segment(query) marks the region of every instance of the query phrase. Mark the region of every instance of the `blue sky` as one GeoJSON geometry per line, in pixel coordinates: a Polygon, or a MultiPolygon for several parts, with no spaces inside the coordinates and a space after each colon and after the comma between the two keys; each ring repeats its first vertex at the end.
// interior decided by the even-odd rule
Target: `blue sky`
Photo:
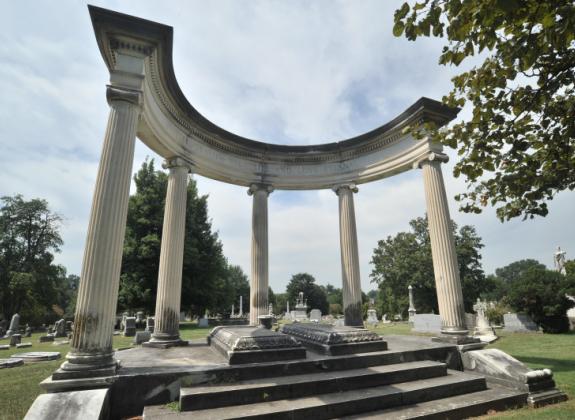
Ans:
{"type": "MultiPolygon", "coordinates": [[[[285,144],[310,144],[339,140],[365,132],[388,121],[422,96],[440,99],[450,88],[450,78],[460,69],[442,67],[436,63],[443,41],[423,39],[415,43],[392,37],[393,12],[403,1],[179,1],[165,2],[139,1],[93,1],[92,4],[174,26],[174,62],[177,79],[190,102],[205,116],[226,129],[251,138],[285,144]]],[[[24,194],[26,198],[40,197],[48,200],[52,208],[66,218],[62,233],[65,244],[57,258],[72,273],[79,273],[98,161],[108,113],[104,89],[109,78],[93,34],[86,3],[72,0],[55,2],[28,0],[4,3],[0,23],[0,195],[24,194]]],[[[341,285],[337,198],[331,190],[303,192],[273,192],[269,200],[270,284],[275,291],[282,292],[292,274],[305,271],[314,275],[319,283],[341,285]]],[[[575,193],[563,192],[551,204],[548,218],[500,223],[491,208],[480,215],[459,214],[456,202],[451,201],[452,218],[459,224],[473,224],[484,241],[483,260],[486,273],[521,258],[535,258],[551,267],[553,250],[560,244],[570,259],[575,255],[573,212],[575,193]]],[[[425,213],[422,173],[414,171],[362,186],[355,198],[363,289],[369,290],[370,259],[377,240],[407,229],[409,220],[425,213]]],[[[196,177],[201,194],[209,194],[209,212],[230,262],[240,265],[249,274],[251,199],[243,188],[196,177]]],[[[443,168],[449,197],[465,190],[465,183],[450,175],[455,156],[451,151],[452,161],[443,168]]],[[[135,172],[147,157],[157,157],[139,142],[134,163],[135,172]]]]}

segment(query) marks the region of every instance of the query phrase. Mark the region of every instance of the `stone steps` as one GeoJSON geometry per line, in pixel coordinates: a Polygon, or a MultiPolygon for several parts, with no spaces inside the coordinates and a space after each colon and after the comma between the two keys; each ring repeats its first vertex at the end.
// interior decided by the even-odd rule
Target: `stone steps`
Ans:
{"type": "Polygon", "coordinates": [[[220,384],[182,388],[180,392],[180,409],[183,411],[207,409],[211,408],[298,398],[314,395],[341,392],[355,389],[371,387],[443,376],[447,375],[447,368],[444,363],[429,361],[416,362],[377,366],[365,369],[355,369],[340,371],[335,371],[250,380],[224,384],[220,384]]]}
{"type": "Polygon", "coordinates": [[[521,392],[498,386],[493,386],[489,389],[473,393],[454,396],[441,399],[403,406],[390,408],[366,413],[343,417],[339,420],[369,420],[392,419],[396,420],[419,419],[434,420],[444,419],[455,420],[484,415],[489,412],[505,410],[524,406],[527,393],[521,392]]]}
{"type": "Polygon", "coordinates": [[[486,383],[484,377],[449,370],[447,375],[407,382],[403,382],[386,385],[372,386],[368,388],[354,389],[340,392],[322,393],[316,395],[296,398],[198,410],[178,412],[171,411],[164,406],[158,406],[146,407],[144,411],[144,419],[192,419],[196,420],[209,419],[277,419],[310,418],[316,420],[336,418],[361,413],[370,412],[386,408],[408,405],[486,390],[486,383]]]}

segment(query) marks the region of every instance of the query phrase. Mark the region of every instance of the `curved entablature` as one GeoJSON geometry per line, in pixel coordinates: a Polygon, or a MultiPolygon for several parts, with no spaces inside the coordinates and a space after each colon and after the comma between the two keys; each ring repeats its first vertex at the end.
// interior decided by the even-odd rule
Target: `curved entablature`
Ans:
{"type": "Polygon", "coordinates": [[[180,157],[188,162],[195,173],[229,183],[246,186],[256,183],[270,184],[277,189],[307,189],[328,188],[345,183],[359,184],[382,178],[410,169],[413,164],[432,152],[441,152],[441,145],[433,144],[426,140],[414,140],[405,127],[433,121],[438,126],[445,125],[455,117],[459,111],[427,98],[421,98],[400,115],[389,122],[371,131],[353,138],[332,143],[303,146],[279,145],[248,139],[226,131],[201,115],[186,99],[177,82],[172,64],[173,29],[168,26],[89,5],[91,17],[99,47],[111,75],[111,85],[129,88],[142,85],[142,115],[137,134],[149,147],[165,158],[180,157]]]}

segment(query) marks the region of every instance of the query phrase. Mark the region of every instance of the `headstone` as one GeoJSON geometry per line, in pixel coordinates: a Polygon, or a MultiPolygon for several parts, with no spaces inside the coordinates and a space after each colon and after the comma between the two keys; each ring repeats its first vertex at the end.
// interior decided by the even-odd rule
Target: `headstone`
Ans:
{"type": "Polygon", "coordinates": [[[10,349],[10,345],[0,345],[0,350],[8,350],[10,349]]]}
{"type": "Polygon", "coordinates": [[[135,323],[136,319],[135,317],[126,317],[124,323],[125,321],[125,325],[123,335],[128,337],[132,337],[135,336],[136,331],[136,327],[135,323]]]}
{"type": "Polygon", "coordinates": [[[198,327],[202,328],[206,328],[209,327],[209,323],[207,318],[205,317],[203,317],[199,319],[198,323],[198,327]]]}
{"type": "Polygon", "coordinates": [[[485,311],[488,307],[487,302],[482,302],[479,297],[476,303],[473,307],[477,314],[476,319],[476,325],[475,330],[473,335],[478,338],[483,342],[489,343],[494,341],[498,338],[495,333],[494,329],[490,325],[485,315],[485,311]]]}
{"type": "Polygon", "coordinates": [[[136,328],[143,328],[145,327],[145,323],[144,314],[142,311],[138,311],[136,314],[136,318],[135,322],[136,328]]]}
{"type": "Polygon", "coordinates": [[[412,331],[416,332],[429,333],[440,333],[442,324],[440,315],[430,314],[415,314],[414,318],[413,327],[412,331]]]}
{"type": "Polygon", "coordinates": [[[387,314],[383,314],[382,317],[382,323],[387,324],[391,323],[391,319],[390,321],[387,317],[387,314]]]}
{"type": "Polygon", "coordinates": [[[149,332],[150,333],[154,333],[155,319],[154,317],[147,317],[146,320],[146,324],[145,331],[149,332]]]}
{"type": "Polygon", "coordinates": [[[71,342],[68,340],[58,340],[53,342],[53,345],[56,346],[68,345],[71,342]]]}
{"type": "Polygon", "coordinates": [[[53,342],[54,340],[54,336],[52,335],[48,335],[44,336],[40,336],[39,338],[39,342],[41,343],[48,342],[53,342]]]}
{"type": "Polygon", "coordinates": [[[368,309],[367,312],[367,318],[366,323],[373,326],[378,325],[379,322],[377,316],[377,311],[374,309],[368,309]]]}
{"type": "Polygon", "coordinates": [[[21,343],[21,334],[12,334],[10,337],[10,346],[14,347],[15,346],[21,343]]]}
{"type": "Polygon", "coordinates": [[[26,353],[20,353],[16,355],[10,356],[13,358],[19,358],[31,362],[36,362],[54,360],[59,359],[61,356],[60,352],[30,352],[26,353]]]}
{"type": "Polygon", "coordinates": [[[468,331],[474,331],[476,326],[476,315],[474,314],[469,313],[465,313],[466,326],[468,331]]]}
{"type": "Polygon", "coordinates": [[[134,337],[134,344],[142,344],[142,343],[150,341],[151,337],[151,333],[148,331],[137,331],[134,337]]]}
{"type": "Polygon", "coordinates": [[[315,322],[320,322],[321,320],[322,315],[321,310],[317,309],[312,309],[310,312],[310,321],[315,322]]]}
{"type": "Polygon", "coordinates": [[[413,287],[410,285],[408,286],[409,298],[408,318],[408,322],[413,323],[414,321],[414,317],[416,313],[416,310],[414,305],[413,292],[413,287]]]}
{"type": "Polygon", "coordinates": [[[23,365],[24,364],[24,360],[20,358],[10,358],[8,359],[0,359],[0,369],[5,368],[9,368],[23,365]]]}
{"type": "Polygon", "coordinates": [[[125,329],[126,322],[125,321],[129,314],[128,312],[124,312],[122,315],[122,318],[120,327],[122,331],[125,329]]]}
{"type": "Polygon", "coordinates": [[[27,324],[25,331],[24,337],[31,337],[32,333],[32,331],[31,327],[27,324]]]}
{"type": "Polygon", "coordinates": [[[508,314],[504,314],[504,330],[511,332],[535,332],[540,331],[538,327],[528,315],[524,314],[506,313],[508,314]]]}
{"type": "Polygon", "coordinates": [[[14,314],[11,320],[9,329],[6,334],[7,336],[11,336],[14,334],[18,334],[19,332],[20,325],[19,323],[20,319],[20,315],[16,313],[17,314],[14,314]]]}
{"type": "Polygon", "coordinates": [[[179,319],[180,322],[182,322],[186,321],[186,313],[184,312],[180,312],[179,319]]]}
{"type": "Polygon", "coordinates": [[[295,308],[294,315],[293,319],[297,321],[306,320],[308,319],[307,312],[307,301],[304,300],[304,296],[303,292],[299,292],[295,308]]]}
{"type": "Polygon", "coordinates": [[[273,305],[270,303],[268,307],[268,315],[273,316],[273,305]]]}
{"type": "Polygon", "coordinates": [[[65,319],[59,319],[55,324],[55,337],[67,337],[65,319]]]}
{"type": "Polygon", "coordinates": [[[345,322],[344,318],[338,318],[334,323],[333,325],[336,327],[344,327],[345,323],[345,322]]]}
{"type": "Polygon", "coordinates": [[[24,342],[26,343],[22,343],[16,344],[16,348],[25,348],[32,347],[32,343],[30,342],[24,342]]]}

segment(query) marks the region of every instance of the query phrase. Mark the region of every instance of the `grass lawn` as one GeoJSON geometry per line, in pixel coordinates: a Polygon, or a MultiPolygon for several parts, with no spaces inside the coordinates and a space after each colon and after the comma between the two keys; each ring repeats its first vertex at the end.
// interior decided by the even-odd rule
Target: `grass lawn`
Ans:
{"type": "MultiPolygon", "coordinates": [[[[484,417],[491,419],[506,418],[521,419],[575,419],[575,334],[548,335],[540,334],[507,334],[497,331],[502,338],[490,346],[505,351],[533,368],[549,367],[553,370],[558,387],[569,395],[570,400],[564,403],[536,410],[522,409],[484,417]]],[[[63,359],[54,361],[25,365],[21,367],[0,370],[0,418],[7,420],[21,420],[34,400],[42,391],[38,385],[63,363],[63,359]]],[[[33,343],[33,347],[19,351],[13,349],[0,352],[0,359],[20,352],[33,351],[59,351],[64,358],[69,349],[68,345],[55,346],[51,343],[38,343],[39,334],[33,334],[32,338],[22,339],[33,343]]],[[[189,340],[206,337],[210,328],[198,328],[192,323],[183,323],[180,330],[182,338],[189,340]]],[[[410,334],[410,326],[406,323],[392,323],[379,326],[373,330],[380,334],[410,334]]],[[[120,349],[133,346],[131,337],[114,336],[114,348],[120,349]]]]}

